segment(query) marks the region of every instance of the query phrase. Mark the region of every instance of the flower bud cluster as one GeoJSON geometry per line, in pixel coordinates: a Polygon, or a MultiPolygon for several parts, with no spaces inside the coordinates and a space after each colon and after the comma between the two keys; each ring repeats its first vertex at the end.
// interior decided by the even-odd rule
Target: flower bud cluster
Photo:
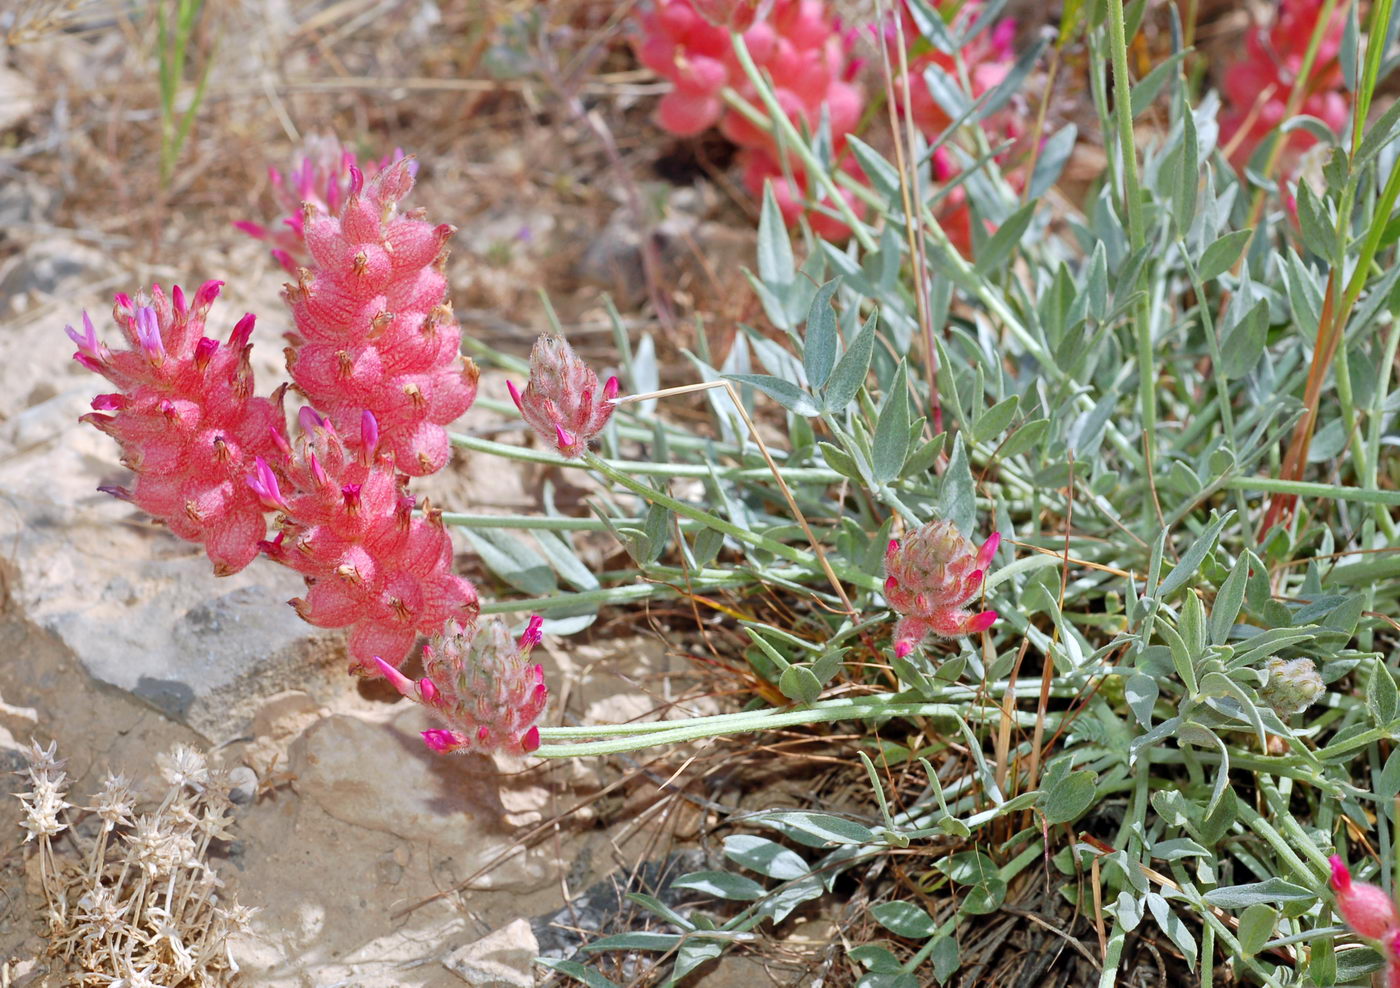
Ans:
{"type": "MultiPolygon", "coordinates": [[[[1349,118],[1349,102],[1339,58],[1345,26],[1344,5],[1336,5],[1328,22],[1308,78],[1299,78],[1306,52],[1325,5],[1323,0],[1281,0],[1272,25],[1256,25],[1246,35],[1244,56],[1226,70],[1222,82],[1224,108],[1220,118],[1220,145],[1230,150],[1230,160],[1242,171],[1262,141],[1284,122],[1288,104],[1299,85],[1306,89],[1299,113],[1318,119],[1339,133],[1349,118]]],[[[1285,149],[1291,161],[1285,163],[1284,173],[1293,173],[1298,155],[1316,143],[1319,138],[1302,127],[1287,135],[1285,149]]]]}
{"type": "Polygon", "coordinates": [[[82,333],[66,328],[78,348],[75,360],[110,380],[119,391],[97,396],[85,421],[118,440],[123,462],[137,475],[132,490],[111,489],[162,521],[179,537],[203,544],[218,576],[237,572],[253,560],[267,531],[263,507],[245,480],[257,457],[271,454],[285,434],[279,393],[271,400],[254,396],[249,353],[254,317],[246,314],[223,343],[205,336],[205,318],[223,283],[209,280],[188,300],[177,285],[168,297],[157,284],[148,296],[117,295],[113,316],[125,336],[129,348],[113,352],[98,340],[94,325],[84,312],[82,333]]]}
{"type": "Polygon", "coordinates": [[[414,184],[409,161],[401,159],[364,186],[362,174],[352,166],[350,191],[340,212],[331,216],[309,205],[304,236],[314,264],[283,292],[294,318],[297,334],[287,352],[289,374],[299,389],[345,435],[357,430],[362,411],[372,412],[398,470],[415,477],[435,472],[445,464],[450,452],[445,426],[463,414],[475,399],[478,375],[476,364],[460,355],[461,331],[446,300],[445,245],[455,229],[449,225],[432,226],[416,214],[398,215],[395,208],[414,184]]]}
{"type": "Polygon", "coordinates": [[[987,630],[997,620],[997,611],[987,610],[975,614],[964,608],[980,591],[984,577],[1001,540],[994,532],[978,550],[948,521],[938,520],[925,523],[902,541],[891,539],[887,550],[884,595],[891,608],[900,615],[893,634],[894,653],[901,658],[911,653],[930,634],[945,637],[958,637],[987,630]]]}
{"type": "Polygon", "coordinates": [[[423,732],[425,743],[437,753],[504,751],[522,755],[540,747],[537,723],[549,696],[541,665],[528,663],[529,652],[541,639],[541,618],[533,616],[517,643],[502,620],[494,618],[478,627],[448,624],[446,632],[433,638],[424,651],[425,677],[415,683],[383,660],[379,668],[403,695],[421,704],[447,727],[423,732]]]}
{"type": "Polygon", "coordinates": [[[1259,697],[1282,718],[1304,712],[1325,693],[1326,688],[1313,660],[1304,657],[1288,660],[1272,656],[1267,662],[1268,680],[1259,690],[1259,697]]]}
{"type": "Polygon", "coordinates": [[[397,667],[409,653],[418,635],[437,634],[448,620],[471,622],[479,609],[474,585],[453,572],[453,546],[437,510],[414,513],[415,501],[407,489],[407,478],[395,471],[393,458],[384,453],[373,414],[364,411],[354,445],[345,442],[329,421],[304,407],[296,452],[283,448],[277,470],[261,459],[248,482],[269,508],[281,511],[278,536],[263,545],[268,556],[305,576],[308,594],[291,602],[303,619],[318,627],[349,627],[348,649],[353,673],[379,675],[378,657],[397,667]],[[284,496],[277,474],[286,478],[290,487],[284,496]]]}
{"type": "Polygon", "coordinates": [[[531,352],[529,381],[522,394],[511,381],[506,383],[512,398],[526,421],[545,442],[553,446],[566,458],[576,458],[586,450],[589,441],[602,431],[612,414],[620,386],[618,378],[613,376],[600,388],[596,373],[580,360],[570,345],[560,336],[545,333],[538,339],[531,352]]]}
{"type": "MultiPolygon", "coordinates": [[[[350,191],[352,170],[357,168],[369,179],[406,157],[401,149],[378,161],[359,162],[355,153],[333,136],[313,135],[305,139],[300,155],[286,175],[274,166],[269,167],[268,174],[274,196],[284,215],[278,228],[270,229],[252,221],[235,221],[234,226],[247,234],[272,245],[271,254],[288,273],[295,276],[298,268],[307,264],[309,259],[304,240],[304,204],[311,203],[319,211],[335,215],[340,211],[350,191]]],[[[416,173],[416,161],[408,164],[411,173],[416,173]]]]}

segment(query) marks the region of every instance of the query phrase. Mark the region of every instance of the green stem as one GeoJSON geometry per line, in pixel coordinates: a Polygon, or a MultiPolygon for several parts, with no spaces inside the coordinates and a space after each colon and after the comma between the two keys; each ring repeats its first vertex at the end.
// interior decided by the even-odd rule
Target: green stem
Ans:
{"type": "Polygon", "coordinates": [[[1249,491],[1260,493],[1278,493],[1293,494],[1310,498],[1322,498],[1394,506],[1400,506],[1400,491],[1382,490],[1368,490],[1363,488],[1347,487],[1311,482],[1285,480],[1276,478],[1251,476],[1223,479],[1219,486],[1226,489],[1249,491]]]}
{"type": "MultiPolygon", "coordinates": [[[[539,757],[556,758],[612,754],[709,738],[835,721],[893,717],[967,717],[988,722],[1000,720],[1004,715],[1000,708],[981,707],[899,699],[907,693],[887,696],[821,701],[810,706],[704,717],[688,720],[643,724],[602,725],[594,728],[540,728],[540,738],[545,742],[577,736],[580,730],[623,735],[610,740],[577,744],[545,743],[534,754],[539,757]]],[[[1016,715],[1017,726],[1030,727],[1035,723],[1036,715],[1027,711],[1016,715]]]]}
{"type": "MultiPolygon", "coordinates": [[[[1137,164],[1131,105],[1131,84],[1128,67],[1123,0],[1108,0],[1108,18],[1114,91],[1114,113],[1117,123],[1130,246],[1134,252],[1144,247],[1147,238],[1137,164]]],[[[1136,332],[1140,408],[1143,433],[1143,459],[1149,486],[1152,480],[1156,430],[1155,362],[1150,315],[1145,298],[1134,310],[1133,320],[1136,332]]],[[[1155,498],[1144,498],[1144,515],[1150,520],[1155,510],[1155,498]]]]}
{"type": "MultiPolygon", "coordinates": [[[[680,516],[696,521],[752,547],[763,550],[800,566],[819,569],[819,562],[811,553],[751,531],[709,512],[677,499],[662,491],[643,483],[616,466],[590,452],[585,452],[580,462],[641,497],[649,503],[659,504],[680,516]]],[[[842,579],[869,590],[878,590],[882,585],[881,581],[870,574],[844,567],[834,567],[842,579]]]]}

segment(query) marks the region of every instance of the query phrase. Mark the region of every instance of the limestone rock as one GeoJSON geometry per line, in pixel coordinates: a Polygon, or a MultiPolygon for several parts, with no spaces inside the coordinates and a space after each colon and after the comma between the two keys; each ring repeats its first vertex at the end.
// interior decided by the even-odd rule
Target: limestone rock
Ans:
{"type": "Polygon", "coordinates": [[[446,967],[473,988],[531,988],[536,983],[532,970],[539,948],[530,923],[521,918],[475,942],[461,948],[446,957],[443,962],[446,967]]]}

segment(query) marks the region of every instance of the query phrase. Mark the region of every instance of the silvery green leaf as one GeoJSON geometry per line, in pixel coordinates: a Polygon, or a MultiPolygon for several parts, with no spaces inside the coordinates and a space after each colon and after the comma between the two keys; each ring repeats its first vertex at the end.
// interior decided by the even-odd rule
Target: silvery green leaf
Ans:
{"type": "Polygon", "coordinates": [[[1145,899],[1140,897],[1125,889],[1121,891],[1111,909],[1125,931],[1131,932],[1136,929],[1145,914],[1145,899]]]}
{"type": "Polygon", "coordinates": [[[880,314],[873,311],[841,357],[822,391],[822,402],[828,411],[840,411],[853,401],[864,383],[875,351],[875,326],[880,314]]]}
{"type": "Polygon", "coordinates": [[[1281,903],[1293,901],[1316,901],[1319,897],[1318,890],[1301,886],[1278,877],[1274,877],[1263,881],[1219,888],[1205,893],[1204,900],[1209,904],[1223,909],[1238,910],[1259,903],[1281,903]]]}
{"type": "Polygon", "coordinates": [[[1335,228],[1324,204],[1313,191],[1309,183],[1305,180],[1298,183],[1296,198],[1299,222],[1302,232],[1302,241],[1307,248],[1318,257],[1329,260],[1335,256],[1337,245],[1335,228]]]}
{"type": "Polygon", "coordinates": [[[1065,779],[1052,787],[1047,785],[1040,802],[1047,823],[1054,824],[1072,822],[1092,806],[1097,793],[1097,778],[1091,770],[1080,770],[1069,774],[1065,779]]]}
{"type": "Polygon", "coordinates": [[[1152,846],[1150,851],[1151,857],[1169,862],[1192,856],[1209,857],[1211,852],[1190,838],[1177,838],[1158,842],[1152,846]]]}
{"type": "Polygon", "coordinates": [[[974,270],[976,275],[983,275],[1001,268],[1021,241],[1030,225],[1038,204],[1037,200],[1031,200],[1016,211],[996,232],[977,254],[974,270]]]}
{"type": "Polygon", "coordinates": [[[782,378],[769,375],[737,374],[727,374],[726,379],[753,386],[778,402],[790,411],[803,416],[814,416],[820,412],[811,396],[803,389],[782,378]]]}
{"type": "Polygon", "coordinates": [[[1019,405],[1019,396],[1013,395],[996,404],[982,414],[972,426],[973,440],[980,443],[988,442],[1000,435],[1012,421],[1019,405]]]}
{"type": "Polygon", "coordinates": [[[1394,799],[1396,795],[1400,794],[1400,748],[1393,748],[1375,784],[1375,795],[1383,802],[1388,802],[1394,799]]]}
{"type": "Polygon", "coordinates": [[[806,322],[803,353],[804,367],[810,387],[818,390],[825,384],[836,362],[837,338],[836,314],[830,303],[840,283],[839,277],[822,285],[813,297],[806,322]]]}
{"type": "Polygon", "coordinates": [[[594,573],[580,561],[572,548],[560,533],[546,530],[532,532],[536,544],[547,558],[554,569],[566,582],[580,590],[597,589],[600,585],[594,573]]]}
{"type": "Polygon", "coordinates": [[[1160,599],[1166,599],[1196,574],[1207,553],[1213,550],[1219,537],[1221,531],[1235,513],[1231,510],[1215,518],[1198,537],[1194,538],[1181,557],[1179,562],[1162,582],[1156,594],[1160,599]]]}
{"type": "Polygon", "coordinates": [[[1200,176],[1198,165],[1198,145],[1194,114],[1188,112],[1182,116],[1183,140],[1181,148],[1181,166],[1176,178],[1176,184],[1172,191],[1172,212],[1178,229],[1184,233],[1191,227],[1195,215],[1200,176]]]}
{"type": "Polygon", "coordinates": [[[1141,726],[1151,727],[1152,711],[1159,696],[1159,688],[1155,679],[1141,673],[1136,673],[1125,682],[1125,694],[1128,705],[1141,726]]]}
{"type": "Polygon", "coordinates": [[[1353,4],[1347,6],[1343,35],[1337,55],[1341,67],[1344,85],[1349,92],[1356,93],[1358,85],[1359,27],[1357,5],[1353,4]]]}
{"type": "Polygon", "coordinates": [[[1198,265],[1198,275],[1203,283],[1208,283],[1228,271],[1239,257],[1253,234],[1253,228],[1231,232],[1222,236],[1207,247],[1198,265]]]}
{"type": "Polygon", "coordinates": [[[1392,142],[1400,125],[1400,100],[1390,106],[1371,126],[1367,128],[1360,146],[1354,157],[1353,166],[1358,171],[1367,163],[1378,155],[1380,151],[1392,142]]]}
{"type": "Polygon", "coordinates": [[[671,884],[671,888],[699,891],[720,898],[732,900],[755,900],[767,893],[765,887],[746,876],[728,872],[706,871],[686,874],[674,880],[671,884]]]}
{"type": "Polygon", "coordinates": [[[760,215],[757,243],[757,254],[759,277],[766,286],[778,293],[795,278],[794,260],[785,222],[773,192],[771,182],[766,180],[760,215]]]}
{"type": "Polygon", "coordinates": [[[540,554],[518,537],[499,529],[464,529],[465,534],[488,569],[515,588],[533,596],[546,596],[557,592],[558,585],[553,568],[540,554]]]}
{"type": "Polygon", "coordinates": [[[1073,123],[1069,123],[1059,129],[1046,141],[1036,162],[1028,188],[1028,197],[1032,200],[1039,200],[1058,181],[1077,141],[1077,129],[1073,123]]]}
{"type": "Polygon", "coordinates": [[[793,810],[776,810],[766,812],[751,818],[746,822],[756,825],[773,827],[797,842],[813,847],[825,847],[832,844],[841,845],[857,845],[873,842],[876,834],[869,828],[856,822],[828,814],[793,810]]]}
{"type": "Polygon", "coordinates": [[[787,697],[800,703],[811,704],[821,696],[822,684],[811,670],[803,665],[789,665],[781,674],[778,681],[779,690],[787,697]]]}
{"type": "Polygon", "coordinates": [[[960,963],[959,945],[956,937],[949,935],[943,935],[934,943],[930,957],[932,963],[935,980],[942,984],[946,984],[955,972],[959,969],[960,963]]]}
{"type": "Polygon", "coordinates": [[[882,195],[893,203],[899,202],[900,188],[900,178],[898,170],[872,147],[853,135],[848,135],[847,140],[857,162],[870,180],[873,187],[882,195]]]}
{"type": "Polygon", "coordinates": [[[675,979],[683,978],[702,964],[720,957],[726,948],[725,941],[707,939],[697,936],[693,936],[686,939],[679,947],[672,974],[675,979]]]}
{"type": "MultiPolygon", "coordinates": [[[[1002,109],[1021,89],[1028,75],[1035,67],[1048,44],[1048,39],[1041,37],[1021,52],[1010,70],[998,84],[980,100],[980,106],[968,119],[974,123],[985,120],[1002,109]]],[[[988,13],[986,23],[992,22],[988,13]]]]}
{"type": "Polygon", "coordinates": [[[1178,65],[1185,56],[1192,52],[1194,48],[1187,48],[1175,52],[1157,65],[1145,76],[1131,88],[1131,109],[1133,118],[1140,116],[1151,104],[1166,83],[1176,75],[1178,65]]]}
{"type": "Polygon", "coordinates": [[[932,63],[923,70],[923,77],[932,98],[949,118],[957,119],[967,114],[971,108],[971,104],[955,78],[939,65],[932,63]]]}
{"type": "Polygon", "coordinates": [[[1237,935],[1241,951],[1247,958],[1260,952],[1273,933],[1278,919],[1278,912],[1265,903],[1260,902],[1247,907],[1240,917],[1237,935]]]}
{"type": "Polygon", "coordinates": [[[1189,968],[1194,971],[1198,952],[1194,937],[1185,923],[1171,908],[1164,898],[1159,893],[1149,892],[1146,896],[1146,903],[1149,911],[1158,925],[1184,956],[1189,968]]]}
{"type": "Polygon", "coordinates": [[[596,952],[610,950],[644,950],[667,951],[672,949],[682,940],[681,935],[645,932],[633,932],[610,936],[585,944],[582,949],[589,952],[596,952]]]}
{"type": "Polygon", "coordinates": [[[701,528],[695,534],[692,545],[692,552],[696,565],[702,568],[708,566],[716,557],[724,544],[724,535],[710,528],[701,528]]]}
{"type": "Polygon", "coordinates": [[[793,851],[765,838],[747,834],[735,834],[724,838],[723,845],[725,857],[748,869],[778,880],[788,881],[804,877],[810,872],[805,861],[793,851]]]}
{"type": "Polygon", "coordinates": [[[891,382],[884,403],[877,420],[872,447],[872,477],[879,483],[886,484],[899,476],[909,451],[910,441],[910,416],[905,363],[901,362],[891,382]]]}
{"type": "Polygon", "coordinates": [[[1243,605],[1250,563],[1248,555],[1241,555],[1217,593],[1210,615],[1209,631],[1211,644],[1224,645],[1243,605]]]}
{"type": "Polygon", "coordinates": [[[799,880],[788,883],[759,904],[758,911],[761,915],[771,916],[775,922],[780,922],[805,902],[822,897],[824,888],[821,878],[816,875],[811,875],[799,880]]]}
{"type": "Polygon", "coordinates": [[[901,900],[896,900],[872,905],[870,912],[879,924],[897,935],[911,939],[926,939],[934,934],[936,923],[926,910],[912,902],[901,900]]]}
{"type": "Polygon", "coordinates": [[[1238,380],[1250,372],[1264,354],[1264,346],[1268,339],[1268,301],[1260,301],[1234,326],[1221,344],[1221,370],[1226,377],[1238,380]]]}
{"type": "Polygon", "coordinates": [[[1394,677],[1382,661],[1377,661],[1372,664],[1371,674],[1367,683],[1366,698],[1367,706],[1376,722],[1380,726],[1386,725],[1395,719],[1397,712],[1397,689],[1394,677]]]}
{"type": "Polygon", "coordinates": [[[940,484],[939,494],[935,504],[935,514],[939,518],[951,521],[965,536],[970,538],[977,534],[975,487],[965,446],[960,435],[955,436],[952,451],[940,484]]]}
{"type": "Polygon", "coordinates": [[[955,55],[960,47],[951,36],[938,10],[926,0],[909,0],[907,8],[921,35],[932,44],[935,49],[947,55],[955,55]]]}
{"type": "Polygon", "coordinates": [[[535,958],[535,963],[573,978],[592,988],[622,988],[600,973],[576,961],[544,957],[535,958]]]}

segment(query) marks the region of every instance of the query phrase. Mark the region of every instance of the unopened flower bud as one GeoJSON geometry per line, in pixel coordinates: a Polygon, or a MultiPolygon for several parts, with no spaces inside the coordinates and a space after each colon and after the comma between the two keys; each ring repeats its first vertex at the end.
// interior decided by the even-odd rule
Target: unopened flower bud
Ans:
{"type": "Polygon", "coordinates": [[[1285,717],[1303,712],[1325,693],[1325,686],[1313,660],[1306,658],[1286,660],[1272,656],[1267,662],[1268,680],[1259,691],[1259,697],[1281,717],[1285,717]]]}
{"type": "Polygon", "coordinates": [[[596,373],[582,362],[564,338],[554,335],[541,335],[531,352],[529,381],[523,393],[508,381],[508,388],[515,403],[535,432],[567,458],[581,456],[590,441],[600,433],[611,416],[620,385],[616,377],[610,378],[600,391],[596,373]]]}
{"type": "Polygon", "coordinates": [[[963,607],[976,596],[1000,542],[1000,535],[994,532],[979,550],[960,534],[951,522],[936,520],[925,524],[902,540],[891,540],[886,553],[886,578],[883,595],[900,617],[894,632],[894,649],[899,658],[908,655],[930,634],[946,637],[958,637],[987,630],[999,615],[994,611],[970,612],[963,607]]]}

